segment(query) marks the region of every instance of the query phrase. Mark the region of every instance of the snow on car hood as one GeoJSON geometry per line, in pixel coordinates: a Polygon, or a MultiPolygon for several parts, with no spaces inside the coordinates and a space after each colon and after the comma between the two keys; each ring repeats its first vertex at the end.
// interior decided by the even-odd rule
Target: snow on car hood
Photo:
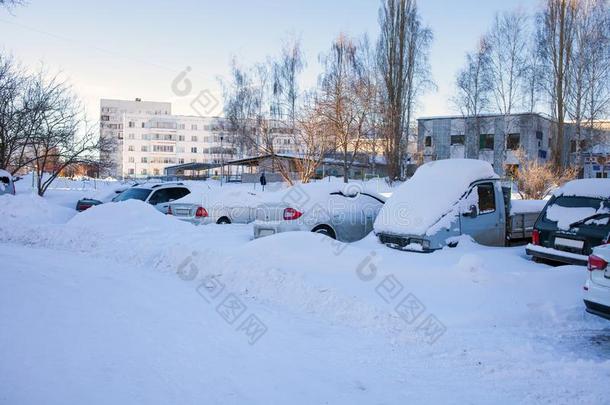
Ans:
{"type": "Polygon", "coordinates": [[[397,189],[381,210],[375,222],[374,228],[377,233],[382,232],[402,234],[422,235],[444,215],[448,213],[464,193],[472,182],[482,179],[497,178],[491,165],[484,161],[469,159],[448,159],[428,163],[418,168],[414,176],[397,189]]]}
{"type": "Polygon", "coordinates": [[[592,179],[582,179],[570,181],[555,191],[553,196],[576,196],[607,199],[610,198],[610,179],[599,179],[596,178],[592,179]]]}

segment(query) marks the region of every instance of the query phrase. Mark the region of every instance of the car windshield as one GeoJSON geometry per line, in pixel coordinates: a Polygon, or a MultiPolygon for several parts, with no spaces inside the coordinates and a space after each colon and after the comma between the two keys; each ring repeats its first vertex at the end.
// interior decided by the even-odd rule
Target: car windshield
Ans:
{"type": "Polygon", "coordinates": [[[551,203],[546,209],[543,220],[557,223],[559,229],[567,230],[574,226],[580,225],[599,226],[608,225],[609,220],[607,216],[597,214],[605,214],[610,212],[610,206],[609,201],[595,198],[572,196],[560,196],[551,203]],[[585,219],[592,218],[589,220],[585,219]]]}
{"type": "Polygon", "coordinates": [[[140,201],[145,201],[152,191],[148,189],[138,188],[130,188],[117,196],[112,200],[116,202],[128,200],[133,199],[142,200],[140,201]]]}

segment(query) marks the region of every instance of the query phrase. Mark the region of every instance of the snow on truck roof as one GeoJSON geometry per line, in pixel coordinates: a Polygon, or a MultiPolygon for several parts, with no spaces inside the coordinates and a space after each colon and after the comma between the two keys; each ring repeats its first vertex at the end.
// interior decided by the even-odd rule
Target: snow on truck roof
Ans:
{"type": "Polygon", "coordinates": [[[0,177],[10,177],[8,178],[12,179],[12,175],[7,171],[2,169],[0,169],[0,177]]]}
{"type": "Polygon", "coordinates": [[[602,179],[592,178],[590,179],[586,179],[572,180],[561,187],[554,192],[554,196],[578,196],[596,198],[610,198],[610,179],[602,179]]]}
{"type": "Polygon", "coordinates": [[[457,202],[473,181],[498,177],[489,163],[484,161],[471,159],[447,159],[430,162],[418,168],[414,176],[397,189],[383,207],[375,222],[375,231],[400,234],[422,235],[435,223],[450,210],[453,204],[457,202]]]}

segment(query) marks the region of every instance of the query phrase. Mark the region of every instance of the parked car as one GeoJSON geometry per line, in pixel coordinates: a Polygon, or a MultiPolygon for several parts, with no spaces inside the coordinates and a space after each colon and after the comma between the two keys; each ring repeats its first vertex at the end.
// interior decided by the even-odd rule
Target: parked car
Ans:
{"type": "Polygon", "coordinates": [[[112,199],[132,186],[127,185],[123,185],[115,188],[104,196],[99,198],[83,198],[77,201],[76,208],[77,211],[81,212],[94,206],[106,203],[112,201],[112,199]]]}
{"type": "Polygon", "coordinates": [[[502,186],[501,182],[490,164],[484,161],[468,159],[449,159],[436,161],[425,164],[418,169],[412,178],[405,182],[392,196],[381,211],[375,223],[375,232],[381,242],[389,247],[405,251],[430,252],[448,246],[456,246],[459,235],[469,235],[478,243],[491,246],[505,246],[516,242],[529,240],[534,223],[542,207],[540,203],[519,204],[518,209],[512,205],[510,188],[502,186]]]}
{"type": "Polygon", "coordinates": [[[588,258],[588,265],[589,275],[584,287],[584,301],[587,312],[591,313],[610,320],[610,268],[607,266],[610,261],[610,245],[605,244],[594,248],[592,253],[588,258]]]}
{"type": "Polygon", "coordinates": [[[203,191],[203,195],[197,195],[191,194],[181,200],[175,201],[170,204],[169,213],[178,219],[198,225],[203,225],[212,223],[223,224],[241,223],[242,224],[253,222],[256,218],[255,214],[256,206],[261,202],[258,194],[241,190],[210,190],[203,191]]]}
{"type": "Polygon", "coordinates": [[[134,199],[143,201],[152,205],[162,213],[167,214],[170,202],[181,198],[189,194],[190,190],[182,183],[159,183],[157,184],[144,184],[136,185],[125,190],[111,199],[111,202],[116,202],[134,199]]]}
{"type": "Polygon", "coordinates": [[[594,247],[607,243],[610,235],[610,179],[583,179],[571,181],[555,191],[536,221],[532,237],[532,243],[527,246],[526,253],[536,259],[544,259],[568,264],[587,265],[588,258],[594,247]]]}
{"type": "Polygon", "coordinates": [[[350,242],[360,240],[372,231],[375,219],[386,200],[382,195],[359,191],[357,186],[307,184],[294,187],[283,193],[284,198],[277,202],[267,202],[260,205],[255,210],[256,218],[254,225],[254,238],[258,238],[288,231],[309,231],[323,234],[331,238],[344,242],[350,242]],[[292,198],[291,193],[295,191],[295,196],[300,194],[300,198],[292,198]]]}
{"type": "Polygon", "coordinates": [[[10,194],[15,195],[16,191],[13,176],[9,172],[0,169],[0,195],[6,194],[10,194]]]}

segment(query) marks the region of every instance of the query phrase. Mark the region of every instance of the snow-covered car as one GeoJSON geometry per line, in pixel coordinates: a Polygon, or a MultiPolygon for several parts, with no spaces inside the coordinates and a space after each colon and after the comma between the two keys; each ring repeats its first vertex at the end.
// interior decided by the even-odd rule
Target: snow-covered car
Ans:
{"type": "Polygon", "coordinates": [[[355,184],[330,183],[326,184],[318,183],[294,186],[284,192],[280,201],[266,202],[258,206],[255,211],[256,217],[254,224],[254,238],[258,238],[288,231],[309,231],[323,234],[343,242],[353,242],[361,239],[372,231],[374,222],[386,199],[379,194],[362,191],[359,185],[355,184]]]}
{"type": "Polygon", "coordinates": [[[170,202],[182,198],[190,193],[190,189],[186,187],[183,183],[160,183],[156,184],[144,184],[138,185],[128,188],[112,198],[110,202],[116,202],[134,199],[143,201],[152,205],[162,213],[167,214],[170,202]]]}
{"type": "Polygon", "coordinates": [[[169,213],[178,219],[198,225],[203,225],[212,223],[223,224],[239,223],[244,224],[253,222],[255,219],[255,210],[257,205],[260,204],[260,196],[255,193],[247,191],[230,189],[226,190],[216,189],[211,189],[198,193],[193,193],[179,200],[175,201],[170,204],[169,213]]]}
{"type": "Polygon", "coordinates": [[[110,202],[118,195],[132,186],[128,185],[122,185],[111,189],[113,190],[102,196],[95,198],[89,197],[80,199],[77,201],[76,208],[77,211],[81,212],[94,206],[110,202]]]}
{"type": "Polygon", "coordinates": [[[597,315],[610,320],[610,269],[608,265],[610,261],[610,245],[603,245],[594,248],[592,253],[588,259],[588,264],[589,276],[585,283],[584,290],[584,301],[587,312],[597,315]]]}
{"type": "Polygon", "coordinates": [[[555,191],[535,223],[532,238],[532,243],[527,246],[526,253],[536,259],[542,259],[571,264],[587,265],[588,257],[594,247],[607,243],[610,235],[610,179],[583,179],[571,181],[555,191]]]}
{"type": "Polygon", "coordinates": [[[447,245],[451,246],[456,245],[459,235],[468,235],[480,244],[492,246],[505,246],[515,242],[529,240],[536,219],[543,205],[539,202],[510,201],[510,188],[503,187],[500,180],[488,162],[470,159],[449,159],[435,161],[425,164],[418,169],[412,178],[407,181],[392,195],[379,214],[374,225],[375,232],[381,242],[389,247],[406,251],[431,252],[447,245]]]}
{"type": "Polygon", "coordinates": [[[7,171],[0,169],[0,195],[6,194],[10,194],[14,195],[16,194],[13,176],[7,171]]]}

